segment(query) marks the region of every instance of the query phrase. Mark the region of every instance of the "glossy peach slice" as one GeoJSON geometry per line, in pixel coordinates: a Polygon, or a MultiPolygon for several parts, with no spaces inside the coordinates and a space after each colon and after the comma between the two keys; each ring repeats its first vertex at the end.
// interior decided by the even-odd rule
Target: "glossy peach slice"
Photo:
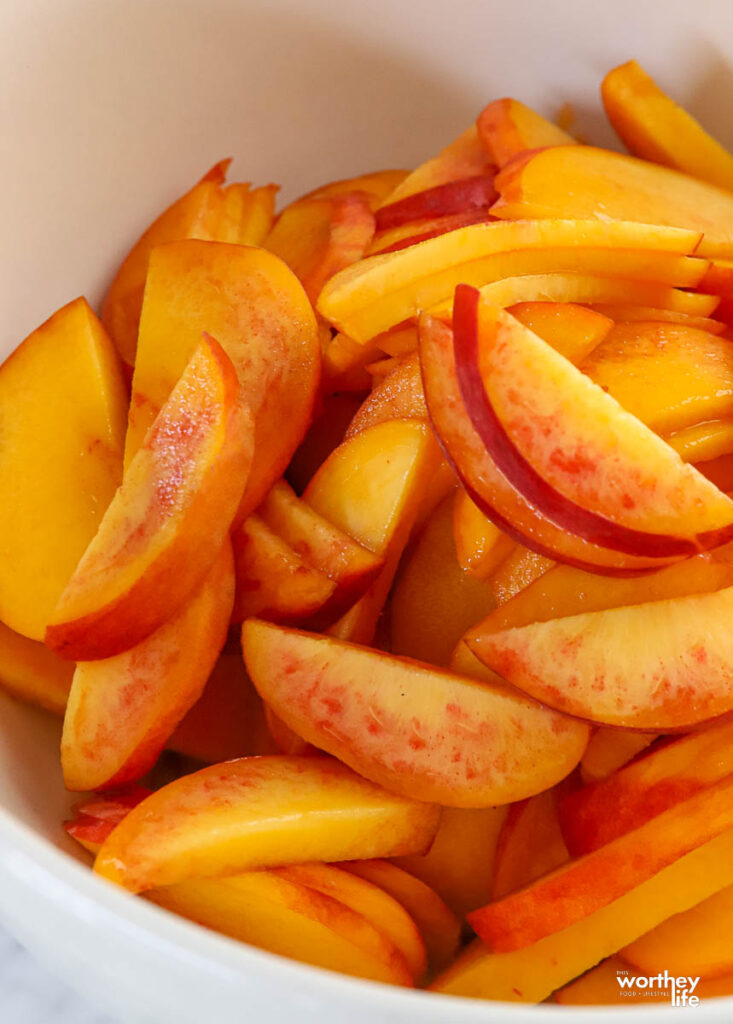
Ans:
{"type": "Polygon", "coordinates": [[[608,777],[638,756],[658,737],[658,733],[649,733],[610,728],[600,728],[593,734],[579,765],[580,776],[583,784],[587,785],[608,777]]]}
{"type": "Polygon", "coordinates": [[[479,580],[486,580],[514,548],[514,543],[490,520],[484,515],[464,489],[460,487],[455,496],[453,510],[453,530],[456,555],[460,567],[479,580]]]}
{"type": "Polygon", "coordinates": [[[372,172],[352,178],[343,179],[320,186],[300,198],[310,199],[342,195],[357,192],[364,193],[369,197],[371,208],[376,209],[397,187],[411,172],[407,170],[394,169],[372,172]]]}
{"type": "Polygon", "coordinates": [[[532,301],[517,303],[507,310],[518,320],[577,366],[604,341],[614,325],[612,319],[584,306],[569,302],[532,301]]]}
{"type": "Polygon", "coordinates": [[[428,415],[423,390],[418,355],[414,353],[406,358],[382,381],[374,387],[353,418],[346,432],[346,438],[350,437],[375,424],[390,419],[411,419],[426,420],[428,415]]]}
{"type": "Polygon", "coordinates": [[[42,644],[22,636],[0,623],[0,687],[18,699],[37,705],[57,714],[64,714],[74,671],[74,665],[61,659],[42,644]]]}
{"type": "Polygon", "coordinates": [[[528,799],[511,805],[498,840],[493,872],[491,900],[497,900],[524,887],[566,862],[570,857],[562,835],[557,810],[558,796],[556,786],[528,799]]]}
{"type": "Polygon", "coordinates": [[[412,799],[438,802],[446,806],[479,807],[509,802],[540,791],[567,775],[579,760],[589,737],[585,724],[558,716],[506,690],[440,670],[432,666],[339,641],[250,619],[243,625],[243,652],[248,671],[264,700],[301,736],[336,756],[368,778],[412,799]]]}
{"type": "Polygon", "coordinates": [[[525,151],[549,146],[573,144],[575,140],[566,132],[540,115],[528,106],[513,98],[503,98],[490,103],[483,109],[477,121],[477,127],[480,138],[494,162],[500,169],[516,155],[525,151]]]}
{"type": "Polygon", "coordinates": [[[151,790],[143,786],[131,785],[101,796],[95,796],[88,800],[84,800],[74,806],[73,817],[63,823],[66,832],[89,852],[96,855],[104,842],[115,828],[127,815],[132,808],[150,795],[151,790]]]}
{"type": "Polygon", "coordinates": [[[440,816],[439,808],[399,797],[366,781],[332,758],[271,756],[236,760],[206,768],[168,784],[134,809],[105,842],[95,864],[95,872],[135,892],[189,878],[219,876],[256,868],[320,860],[362,859],[423,851],[432,841],[440,816]]]}
{"type": "Polygon", "coordinates": [[[447,183],[473,177],[490,172],[494,169],[492,161],[479,136],[476,127],[472,125],[447,146],[435,157],[428,160],[404,178],[384,200],[382,206],[390,205],[406,198],[447,183]]]}
{"type": "Polygon", "coordinates": [[[525,547],[516,545],[508,557],[499,565],[489,580],[497,605],[501,606],[510,601],[522,591],[531,585],[557,564],[554,560],[525,547]]]}
{"type": "MultiPolygon", "coordinates": [[[[715,334],[720,334],[725,331],[726,325],[720,321],[709,317],[704,317],[684,312],[635,304],[619,303],[592,303],[590,308],[619,323],[634,322],[674,323],[715,334]]],[[[714,294],[714,289],[708,289],[714,294]]],[[[541,335],[541,331],[535,331],[541,335]]]]}
{"type": "Polygon", "coordinates": [[[88,660],[110,657],[134,647],[173,616],[201,583],[220,552],[239,503],[251,464],[253,440],[251,416],[242,401],[233,365],[217,342],[210,338],[201,342],[126,473],[124,480],[60,600],[46,632],[46,644],[67,659],[88,660]]]}

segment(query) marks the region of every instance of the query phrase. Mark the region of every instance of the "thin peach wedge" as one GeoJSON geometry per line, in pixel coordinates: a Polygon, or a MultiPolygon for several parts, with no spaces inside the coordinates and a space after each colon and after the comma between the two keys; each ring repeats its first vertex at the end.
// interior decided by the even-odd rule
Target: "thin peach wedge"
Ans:
{"type": "Polygon", "coordinates": [[[528,106],[513,98],[503,98],[489,103],[482,111],[477,121],[477,127],[480,138],[494,162],[500,168],[506,165],[514,156],[525,151],[551,146],[575,144],[575,139],[555,124],[549,121],[528,106]]]}

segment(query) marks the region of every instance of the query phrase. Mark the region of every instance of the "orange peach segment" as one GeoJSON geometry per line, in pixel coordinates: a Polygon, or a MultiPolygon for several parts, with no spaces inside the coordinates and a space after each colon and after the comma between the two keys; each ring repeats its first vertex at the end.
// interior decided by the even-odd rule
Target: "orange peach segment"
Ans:
{"type": "MultiPolygon", "coordinates": [[[[480,286],[518,275],[579,274],[611,274],[614,279],[633,278],[646,305],[655,305],[649,297],[665,296],[676,283],[701,280],[707,266],[705,261],[679,259],[696,250],[701,233],[634,223],[555,219],[513,223],[501,222],[483,223],[465,227],[393,253],[370,257],[334,276],[321,293],[318,304],[319,313],[353,340],[362,344],[424,310],[452,298],[456,285],[464,283],[480,286]]],[[[703,310],[706,316],[719,299],[694,295],[688,302],[690,310],[703,310]]],[[[626,291],[608,284],[606,294],[616,296],[605,301],[640,301],[640,297],[628,300],[626,291]]],[[[561,301],[592,301],[589,296],[576,300],[561,294],[543,297],[561,301]]],[[[532,294],[508,299],[507,304],[544,296],[532,294]]],[[[683,300],[677,299],[680,308],[687,309],[683,300]]]]}
{"type": "Polygon", "coordinates": [[[377,886],[403,906],[417,926],[424,941],[429,969],[433,972],[440,971],[450,963],[456,954],[460,941],[461,922],[435,891],[419,879],[389,861],[374,859],[345,862],[342,866],[345,870],[377,886]]]}
{"type": "Polygon", "coordinates": [[[733,879],[733,833],[729,830],[661,870],[655,875],[595,912],[527,947],[506,953],[491,952],[479,942],[473,943],[430,988],[446,994],[514,1002],[542,1002],[552,992],[666,919],[700,902],[731,883],[733,879]]]}
{"type": "Polygon", "coordinates": [[[531,696],[561,710],[601,724],[660,731],[689,728],[733,710],[733,661],[726,619],[733,609],[733,586],[712,593],[673,598],[637,605],[581,614],[494,633],[482,631],[480,626],[467,639],[470,650],[503,678],[531,696]]]}
{"type": "Polygon", "coordinates": [[[424,854],[396,858],[395,863],[435,891],[460,919],[469,911],[490,900],[494,856],[499,835],[507,813],[507,806],[480,809],[444,808],[439,828],[430,850],[424,854]]]}
{"type": "Polygon", "coordinates": [[[733,190],[733,157],[723,146],[707,133],[689,113],[667,96],[636,61],[632,60],[611,70],[602,81],[601,91],[604,107],[613,127],[623,142],[634,155],[678,170],[727,190],[733,190]]]}
{"type": "Polygon", "coordinates": [[[175,614],[202,582],[222,548],[242,494],[252,458],[252,420],[242,401],[238,382],[231,362],[217,342],[210,338],[201,342],[126,473],[123,481],[59,601],[46,632],[46,644],[67,659],[86,660],[110,657],[134,647],[175,614]]]}
{"type": "Polygon", "coordinates": [[[250,616],[261,615],[273,621],[302,622],[311,617],[325,605],[333,595],[337,584],[321,571],[310,565],[257,515],[252,513],[232,534],[236,574],[236,596],[231,621],[238,623],[250,616]]]}
{"type": "Polygon", "coordinates": [[[685,461],[697,463],[722,457],[733,451],[733,420],[714,420],[687,427],[668,435],[666,439],[668,444],[685,461]]]}
{"type": "Polygon", "coordinates": [[[733,828],[733,776],[730,776],[661,813],[635,830],[580,858],[571,861],[519,891],[469,914],[467,919],[483,941],[496,952],[507,952],[530,946],[551,934],[561,931],[615,901],[688,853],[733,828]]]}
{"type": "Polygon", "coordinates": [[[311,301],[315,303],[326,281],[339,271],[361,259],[374,234],[374,219],[367,195],[357,193],[299,200],[285,208],[279,215],[274,227],[263,243],[264,247],[282,259],[298,277],[311,301]]]}
{"type": "Polygon", "coordinates": [[[729,452],[709,460],[705,460],[697,463],[696,468],[715,484],[720,489],[727,492],[733,491],[733,452],[729,452]]]}
{"type": "Polygon", "coordinates": [[[472,125],[456,139],[441,151],[438,156],[425,162],[403,179],[385,199],[382,205],[392,204],[407,197],[444,184],[493,171],[493,163],[478,134],[476,127],[472,125]]]}
{"type": "Polygon", "coordinates": [[[376,385],[354,416],[346,432],[346,439],[369,427],[389,419],[409,419],[428,420],[417,352],[407,357],[382,381],[376,385]]]}
{"type": "Polygon", "coordinates": [[[111,658],[77,664],[66,711],[61,748],[62,769],[67,790],[88,791],[118,786],[138,779],[152,767],[174,728],[200,696],[226,638],[234,595],[234,572],[231,548],[229,542],[200,588],[176,615],[134,648],[111,658]]]}
{"type": "Polygon", "coordinates": [[[263,703],[266,723],[277,752],[288,755],[307,756],[319,752],[316,748],[299,736],[282,721],[267,704],[263,703]]]}
{"type": "Polygon", "coordinates": [[[490,520],[484,515],[464,489],[460,488],[457,492],[454,501],[452,522],[456,556],[460,567],[477,579],[486,580],[510,553],[514,547],[514,543],[490,520]]]}
{"type": "Polygon", "coordinates": [[[135,808],[105,842],[95,864],[95,871],[129,890],[139,891],[196,877],[215,877],[256,868],[320,860],[333,861],[422,852],[431,842],[439,822],[440,808],[398,797],[366,781],[332,758],[272,756],[240,759],[209,767],[170,783],[135,808]]]}
{"type": "Polygon", "coordinates": [[[351,420],[358,410],[363,400],[363,393],[346,393],[324,394],[313,420],[304,437],[289,463],[286,474],[288,481],[300,495],[317,470],[336,447],[343,441],[345,432],[351,420]]]}
{"type": "Polygon", "coordinates": [[[602,728],[597,730],[591,738],[579,766],[581,779],[585,785],[606,778],[631,761],[644,750],[657,738],[658,734],[602,728]]]}
{"type": "Polygon", "coordinates": [[[300,199],[312,199],[360,192],[364,193],[369,197],[371,208],[376,209],[411,172],[407,170],[388,170],[373,172],[352,178],[339,180],[319,187],[304,195],[300,199]]]}
{"type": "Polygon", "coordinates": [[[398,358],[411,355],[417,350],[418,342],[417,329],[414,324],[409,323],[405,325],[400,325],[383,334],[378,336],[375,340],[383,351],[389,355],[398,358]]]}
{"type": "Polygon", "coordinates": [[[730,258],[733,254],[733,196],[727,191],[671,169],[629,156],[588,146],[560,146],[520,155],[504,167],[495,180],[501,197],[492,208],[492,214],[507,220],[567,217],[599,217],[606,228],[615,220],[678,227],[705,234],[698,251],[704,256],[730,258]]]}
{"type": "Polygon", "coordinates": [[[187,239],[213,240],[259,246],[268,232],[273,218],[276,187],[271,185],[253,190],[247,184],[234,184],[223,187],[229,161],[223,161],[213,167],[204,178],[169,207],[149,226],[124,259],[112,283],[102,306],[101,318],[125,363],[132,367],[135,361],[139,323],[149,259],[153,249],[160,244],[187,239]]]}
{"type": "Polygon", "coordinates": [[[572,144],[576,141],[566,132],[519,101],[511,98],[504,98],[489,103],[480,114],[477,123],[480,138],[495,164],[500,168],[516,155],[527,150],[551,146],[572,144]]]}
{"type": "Polygon", "coordinates": [[[338,757],[365,777],[407,797],[459,807],[483,807],[512,801],[535,793],[564,778],[579,761],[588,739],[587,725],[557,715],[509,691],[416,662],[325,637],[250,619],[243,625],[243,652],[247,669],[263,699],[303,738],[338,757]]]}
{"type": "Polygon", "coordinates": [[[65,831],[89,852],[96,855],[104,842],[119,823],[126,817],[130,810],[148,796],[152,792],[144,786],[132,785],[107,794],[103,797],[95,796],[74,806],[72,818],[64,822],[65,831]]]}
{"type": "Polygon", "coordinates": [[[114,348],[85,300],[80,298],[63,307],[29,336],[0,367],[0,487],[4,496],[0,504],[0,619],[14,631],[35,640],[42,640],[48,621],[79,560],[94,535],[122,477],[122,454],[127,395],[114,348]]]}
{"type": "Polygon", "coordinates": [[[553,788],[511,806],[499,837],[495,858],[491,899],[497,900],[522,888],[566,862],[570,857],[561,832],[557,807],[558,793],[553,788]]]}
{"type": "Polygon", "coordinates": [[[517,303],[509,308],[509,313],[576,365],[580,363],[603,342],[614,325],[612,319],[586,307],[568,302],[533,301],[517,303]]]}
{"type": "Polygon", "coordinates": [[[510,601],[518,594],[531,585],[557,564],[554,560],[522,546],[517,545],[497,568],[489,580],[497,605],[501,606],[510,601]]]}
{"type": "Polygon", "coordinates": [[[283,471],[310,423],[320,372],[320,348],[315,319],[308,298],[291,270],[276,257],[262,249],[213,242],[185,241],[157,247],[151,255],[142,312],[125,457],[130,460],[201,338],[202,331],[214,335],[232,360],[245,400],[253,413],[255,429],[255,455],[238,519],[254,510],[283,471]]]}
{"type": "Polygon", "coordinates": [[[415,984],[423,981],[426,970],[426,947],[416,924],[400,902],[377,885],[341,867],[330,864],[312,863],[271,869],[273,873],[307,887],[337,900],[362,916],[384,935],[402,953],[415,984]]]}
{"type": "Polygon", "coordinates": [[[220,879],[191,879],[172,886],[152,890],[146,897],[157,905],[230,937],[294,960],[362,978],[409,987],[414,983],[404,957],[386,935],[363,916],[337,899],[272,871],[255,871],[220,879]]]}
{"type": "Polygon", "coordinates": [[[0,622],[0,687],[19,699],[39,706],[55,713],[64,715],[74,671],[74,666],[51,652],[43,645],[16,633],[0,622]]]}
{"type": "MultiPolygon", "coordinates": [[[[715,334],[723,333],[727,326],[718,320],[707,317],[702,317],[683,312],[640,305],[630,305],[622,303],[592,303],[590,308],[619,323],[628,322],[653,322],[674,323],[715,334]]],[[[542,331],[535,331],[541,335],[542,331]]]]}

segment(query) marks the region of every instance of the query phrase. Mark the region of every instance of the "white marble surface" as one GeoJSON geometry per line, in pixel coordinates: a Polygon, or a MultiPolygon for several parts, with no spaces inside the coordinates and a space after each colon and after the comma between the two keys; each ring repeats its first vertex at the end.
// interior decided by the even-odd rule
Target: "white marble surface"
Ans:
{"type": "Polygon", "coordinates": [[[115,1020],[91,1005],[88,1001],[51,975],[0,926],[0,1024],[120,1024],[115,1020]]]}

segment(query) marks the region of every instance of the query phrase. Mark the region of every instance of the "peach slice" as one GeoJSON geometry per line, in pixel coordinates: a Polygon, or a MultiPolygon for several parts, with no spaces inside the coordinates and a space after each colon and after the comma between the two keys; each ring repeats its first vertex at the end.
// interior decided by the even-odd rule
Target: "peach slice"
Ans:
{"type": "Polygon", "coordinates": [[[381,206],[390,205],[405,198],[448,183],[489,173],[495,168],[479,136],[476,127],[472,125],[439,153],[437,157],[428,160],[404,178],[384,200],[381,206]]]}
{"type": "Polygon", "coordinates": [[[393,862],[420,880],[436,892],[459,918],[463,918],[468,911],[484,904],[491,897],[492,869],[497,841],[508,810],[506,806],[472,809],[445,807],[443,812],[440,825],[432,846],[426,854],[399,857],[393,862]]]}
{"type": "Polygon", "coordinates": [[[699,423],[670,434],[666,439],[668,444],[685,461],[697,463],[719,458],[730,454],[733,450],[733,421],[729,419],[699,423]]]}
{"type": "Polygon", "coordinates": [[[570,857],[561,832],[557,809],[558,793],[554,787],[519,803],[511,804],[498,841],[494,864],[491,898],[497,900],[524,887],[566,862],[570,857]]]}
{"type": "Polygon", "coordinates": [[[535,793],[564,778],[579,761],[588,739],[587,725],[556,715],[510,691],[416,662],[336,640],[251,619],[243,624],[243,653],[248,671],[263,699],[303,738],[338,757],[365,777],[407,797],[459,807],[481,807],[513,801],[535,793]]]}
{"type": "Polygon", "coordinates": [[[315,303],[324,285],[334,274],[362,258],[374,234],[375,224],[368,197],[363,194],[353,193],[298,200],[286,207],[279,215],[274,227],[263,243],[264,247],[284,261],[300,280],[311,302],[315,303]]]}
{"type": "Polygon", "coordinates": [[[127,397],[115,350],[86,301],[82,297],[63,307],[32,333],[0,367],[0,484],[3,494],[0,511],[0,619],[14,631],[34,640],[42,640],[48,621],[83,552],[95,534],[101,518],[121,480],[127,397]]]}
{"type": "MultiPolygon", "coordinates": [[[[703,317],[683,312],[640,305],[631,305],[623,303],[591,303],[590,308],[619,323],[630,322],[653,322],[674,323],[719,335],[725,331],[726,325],[718,320],[707,317],[703,317]]],[[[707,289],[714,293],[713,289],[707,289]]],[[[541,331],[535,331],[541,335],[541,331]]]]}
{"type": "Polygon", "coordinates": [[[34,704],[54,713],[64,715],[74,671],[74,666],[51,652],[43,645],[17,633],[0,622],[0,687],[18,699],[34,704]]]}
{"type": "Polygon", "coordinates": [[[733,535],[733,502],[691,467],[652,432],[557,352],[513,318],[488,304],[474,287],[459,286],[455,292],[454,333],[457,375],[467,412],[491,457],[510,483],[549,519],[593,543],[633,555],[670,556],[688,554],[718,545],[733,535]]]}
{"type": "Polygon", "coordinates": [[[327,604],[336,589],[336,583],[321,571],[311,565],[256,514],[252,514],[232,533],[237,587],[231,621],[238,623],[250,616],[260,615],[273,621],[302,622],[310,618],[327,604]]]}
{"type": "Polygon", "coordinates": [[[449,495],[430,517],[401,567],[390,600],[390,649],[392,653],[418,659],[436,665],[447,665],[454,649],[466,630],[489,613],[494,608],[494,598],[490,587],[466,573],[458,563],[453,537],[453,496],[449,495]]]}
{"type": "Polygon", "coordinates": [[[473,944],[430,986],[432,990],[448,994],[512,1002],[542,1002],[553,991],[584,972],[669,917],[689,908],[730,884],[733,879],[733,834],[729,830],[661,870],[655,875],[595,912],[527,947],[508,953],[491,953],[479,941],[473,944]]]}
{"type": "Polygon", "coordinates": [[[114,829],[127,815],[131,809],[150,795],[151,791],[144,786],[130,785],[109,793],[102,797],[95,796],[74,806],[72,818],[64,822],[65,831],[88,851],[96,856],[102,845],[114,829]]]}
{"type": "Polygon", "coordinates": [[[201,770],[170,783],[136,807],[114,831],[99,852],[95,872],[133,892],[197,877],[213,877],[258,868],[319,860],[333,861],[422,852],[431,842],[439,822],[440,808],[399,797],[366,781],[332,758],[273,756],[235,760],[201,770]]]}
{"type": "Polygon", "coordinates": [[[428,415],[424,395],[417,353],[413,353],[406,358],[381,382],[375,386],[370,395],[366,398],[349,425],[345,435],[348,438],[377,423],[392,419],[410,419],[427,420],[428,415]]]}
{"type": "Polygon", "coordinates": [[[586,307],[568,302],[533,301],[517,303],[509,308],[509,313],[577,366],[603,342],[614,325],[612,319],[586,307]]]}
{"type": "Polygon", "coordinates": [[[593,734],[580,763],[580,775],[584,785],[606,778],[631,761],[657,739],[658,733],[647,733],[609,728],[600,728],[593,734]]]}
{"type": "Polygon", "coordinates": [[[733,755],[730,750],[733,739],[733,724],[725,721],[706,730],[694,733],[657,748],[623,767],[607,778],[565,796],[560,808],[563,831],[572,854],[588,853],[638,827],[659,813],[721,779],[733,770],[733,755]]]}
{"type": "Polygon", "coordinates": [[[374,339],[386,354],[397,358],[412,355],[417,349],[418,345],[417,326],[409,322],[403,325],[399,325],[374,339]]]}
{"type": "MultiPolygon", "coordinates": [[[[622,990],[619,983],[619,976],[633,976],[634,972],[619,955],[608,958],[576,980],[560,989],[554,993],[554,1001],[559,1004],[571,1006],[606,1005],[627,1009],[648,1004],[650,1000],[642,996],[643,989],[636,989],[638,996],[634,998],[634,988],[622,990]]],[[[728,974],[712,979],[702,978],[691,993],[701,1001],[733,994],[733,975],[728,974]]],[[[688,968],[679,973],[688,976],[688,968]]]]}
{"type": "Polygon", "coordinates": [[[151,252],[157,245],[190,238],[253,245],[260,245],[269,231],[273,218],[276,186],[271,185],[251,190],[249,184],[232,184],[224,187],[229,160],[218,163],[192,188],[161,213],[145,231],[126,256],[111,285],[102,306],[101,317],[122,358],[129,367],[134,365],[143,295],[151,252]]]}
{"type": "Polygon", "coordinates": [[[193,879],[149,892],[146,897],[158,905],[225,935],[291,959],[353,976],[395,985],[412,986],[413,980],[404,957],[383,931],[338,899],[272,871],[254,871],[219,879],[193,879]]]}
{"type": "Polygon", "coordinates": [[[363,193],[368,196],[372,210],[376,210],[381,204],[409,175],[411,171],[400,169],[388,169],[382,171],[370,172],[356,177],[339,180],[322,185],[302,196],[300,200],[306,200],[356,193],[363,193]]]}
{"type": "MultiPolygon", "coordinates": [[[[373,255],[394,252],[419,243],[426,240],[473,224],[487,222],[493,219],[489,212],[491,203],[490,196],[496,194],[493,188],[493,175],[478,177],[475,181],[483,183],[483,187],[478,191],[478,200],[483,192],[486,198],[485,206],[477,205],[460,212],[407,223],[377,233],[367,251],[367,255],[373,255]]],[[[461,188],[465,184],[460,181],[443,186],[438,186],[435,191],[461,188]]],[[[408,197],[404,203],[421,198],[423,193],[413,197],[408,197]]]]}
{"type": "Polygon", "coordinates": [[[452,961],[459,947],[461,927],[459,919],[434,890],[419,879],[389,861],[374,859],[345,862],[342,866],[345,870],[377,886],[401,904],[416,924],[424,940],[428,964],[432,973],[442,970],[452,961]]]}
{"type": "Polygon", "coordinates": [[[231,359],[255,424],[255,457],[237,519],[241,520],[260,503],[273,483],[281,476],[310,423],[320,372],[320,348],[315,319],[309,301],[296,277],[278,258],[262,249],[213,242],[185,241],[157,247],[151,255],[142,314],[125,455],[129,463],[205,331],[216,337],[231,359]]]}
{"type": "MultiPolygon", "coordinates": [[[[393,253],[372,256],[334,276],[321,293],[317,309],[327,320],[360,345],[419,313],[451,298],[459,283],[481,286],[513,276],[558,273],[597,274],[636,279],[639,296],[646,296],[644,304],[653,305],[651,297],[665,296],[676,283],[699,281],[707,269],[706,261],[682,259],[697,248],[701,233],[634,223],[555,219],[518,222],[493,222],[468,226],[393,253]]],[[[694,295],[686,300],[676,298],[681,308],[709,314],[720,298],[694,295]]],[[[626,291],[607,285],[608,301],[625,301],[626,291]]],[[[575,301],[560,295],[546,297],[563,301],[575,301]]],[[[593,301],[588,296],[578,301],[593,301]]]]}
{"type": "Polygon", "coordinates": [[[606,112],[617,134],[629,150],[638,157],[673,168],[729,191],[733,190],[733,156],[718,142],[684,109],[667,96],[636,61],[632,60],[611,70],[602,81],[601,94],[606,112]]]}
{"type": "Polygon", "coordinates": [[[575,144],[575,139],[556,125],[549,121],[521,102],[512,98],[503,98],[490,103],[483,109],[477,121],[477,129],[482,142],[496,165],[500,168],[506,165],[514,156],[525,151],[550,146],[575,144]]]}
{"type": "Polygon", "coordinates": [[[416,923],[400,902],[377,885],[359,875],[332,864],[311,863],[271,869],[273,873],[338,900],[363,917],[382,933],[402,953],[415,984],[422,982],[426,971],[426,948],[416,923]]]}
{"type": "Polygon", "coordinates": [[[343,440],[347,427],[363,402],[363,393],[347,393],[324,394],[309,428],[291,460],[286,471],[287,480],[300,495],[319,467],[331,453],[343,440]]]}
{"type": "Polygon", "coordinates": [[[452,523],[456,555],[461,568],[480,581],[486,580],[514,549],[514,543],[495,524],[484,515],[464,489],[460,488],[455,495],[452,523]]]}
{"type": "Polygon", "coordinates": [[[489,581],[497,604],[500,606],[510,601],[518,594],[531,585],[557,564],[554,560],[539,554],[530,549],[516,545],[511,553],[498,567],[489,581]]]}
{"type": "Polygon", "coordinates": [[[252,420],[242,401],[233,365],[217,342],[210,338],[201,342],[126,473],[124,480],[102,520],[98,530],[61,597],[46,632],[46,645],[68,659],[87,660],[110,657],[134,647],[175,614],[201,583],[220,552],[240,500],[252,457],[252,420]]]}
{"type": "Polygon", "coordinates": [[[580,858],[571,861],[519,891],[469,914],[467,918],[480,937],[494,952],[508,952],[529,946],[554,933],[565,929],[613,902],[626,893],[640,885],[680,858],[733,828],[733,776],[730,776],[663,812],[635,830],[580,858]]]}
{"type": "Polygon", "coordinates": [[[268,705],[262,702],[268,729],[276,748],[277,752],[288,755],[307,756],[320,753],[317,749],[298,735],[278,717],[268,705]]]}
{"type": "Polygon", "coordinates": [[[698,463],[696,467],[702,473],[720,489],[727,492],[733,491],[733,451],[698,463]]]}
{"type": "Polygon", "coordinates": [[[234,597],[234,566],[229,541],[202,585],[175,616],[135,647],[115,657],[77,664],[66,711],[61,748],[62,769],[67,790],[88,791],[118,786],[138,779],[151,768],[177,724],[200,696],[225,641],[234,597]]]}
{"type": "MultiPolygon", "coordinates": [[[[458,384],[452,330],[447,324],[424,315],[420,321],[420,358],[426,397],[433,427],[449,460],[464,486],[480,509],[510,537],[530,547],[540,556],[555,558],[597,572],[626,575],[665,564],[663,559],[634,556],[606,549],[574,536],[542,516],[532,504],[510,484],[489,455],[466,412],[458,384]]],[[[541,571],[550,566],[548,561],[541,564],[541,571]]]]}
{"type": "Polygon", "coordinates": [[[492,215],[508,220],[567,217],[599,217],[606,228],[613,220],[679,227],[705,234],[698,251],[703,256],[729,258],[733,257],[733,196],[727,191],[674,170],[611,151],[587,146],[558,146],[520,155],[505,166],[496,178],[496,186],[502,196],[492,208],[492,215]]]}

